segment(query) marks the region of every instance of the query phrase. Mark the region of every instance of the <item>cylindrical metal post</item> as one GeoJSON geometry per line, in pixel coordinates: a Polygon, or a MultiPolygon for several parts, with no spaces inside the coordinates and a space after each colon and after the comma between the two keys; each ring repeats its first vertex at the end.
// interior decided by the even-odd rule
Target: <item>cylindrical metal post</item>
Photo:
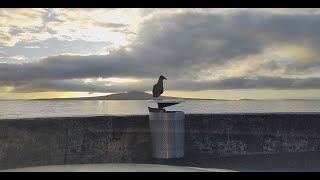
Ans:
{"type": "Polygon", "coordinates": [[[184,122],[185,116],[184,112],[180,111],[162,111],[160,112],[150,112],[149,119],[149,123],[151,132],[152,144],[153,153],[153,157],[158,158],[166,159],[173,158],[179,158],[184,156],[184,122]]]}

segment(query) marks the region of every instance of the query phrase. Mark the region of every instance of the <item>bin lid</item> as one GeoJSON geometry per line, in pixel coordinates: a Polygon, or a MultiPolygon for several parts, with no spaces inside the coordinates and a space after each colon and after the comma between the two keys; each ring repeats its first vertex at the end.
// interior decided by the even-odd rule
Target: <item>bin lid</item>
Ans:
{"type": "Polygon", "coordinates": [[[161,108],[162,108],[178,104],[186,101],[182,99],[166,99],[164,100],[148,100],[146,101],[150,103],[154,103],[158,104],[158,107],[161,108]]]}

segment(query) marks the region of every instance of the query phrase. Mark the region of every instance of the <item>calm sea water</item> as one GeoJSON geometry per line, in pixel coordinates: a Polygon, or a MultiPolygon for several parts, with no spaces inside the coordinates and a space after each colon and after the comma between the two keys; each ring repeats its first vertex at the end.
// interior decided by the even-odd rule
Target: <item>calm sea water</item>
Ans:
{"type": "MultiPolygon", "coordinates": [[[[0,101],[0,119],[15,118],[50,117],[82,116],[95,115],[135,115],[148,114],[147,102],[143,100],[126,100],[116,101],[106,100],[102,101],[94,100],[67,100],[63,101],[0,101]]],[[[225,101],[203,100],[189,100],[185,102],[165,109],[170,110],[181,110],[188,114],[191,113],[235,113],[239,112],[244,113],[279,112],[320,112],[320,101],[316,100],[312,101],[308,100],[270,100],[236,101],[225,101]]]]}

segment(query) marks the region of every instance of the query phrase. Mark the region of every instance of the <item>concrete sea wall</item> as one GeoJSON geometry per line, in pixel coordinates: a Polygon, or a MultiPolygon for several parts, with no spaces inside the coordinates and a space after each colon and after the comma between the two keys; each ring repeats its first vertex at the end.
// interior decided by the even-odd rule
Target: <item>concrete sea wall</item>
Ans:
{"type": "MultiPolygon", "coordinates": [[[[0,169],[36,166],[43,165],[78,164],[91,163],[151,163],[155,160],[152,157],[151,140],[147,115],[139,115],[137,116],[106,116],[84,117],[69,117],[22,119],[8,119],[0,120],[0,169]]],[[[236,114],[187,114],[185,121],[185,156],[182,161],[191,161],[204,158],[239,155],[270,154],[297,152],[316,152],[320,150],[320,113],[278,113],[236,114]]]]}

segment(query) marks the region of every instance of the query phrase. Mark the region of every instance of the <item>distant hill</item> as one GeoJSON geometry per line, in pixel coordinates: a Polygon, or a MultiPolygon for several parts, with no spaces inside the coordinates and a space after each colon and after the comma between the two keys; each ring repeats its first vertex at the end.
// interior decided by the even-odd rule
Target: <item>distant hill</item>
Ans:
{"type": "MultiPolygon", "coordinates": [[[[124,93],[119,93],[111,94],[106,96],[88,97],[70,98],[61,98],[43,99],[30,99],[33,100],[146,100],[153,99],[152,94],[147,93],[138,91],[133,91],[124,93]]],[[[161,98],[180,99],[177,97],[161,96],[161,98]]],[[[182,98],[185,99],[194,99],[192,98],[182,98]]]]}
{"type": "Polygon", "coordinates": [[[153,99],[152,94],[147,93],[143,92],[136,91],[132,91],[130,92],[122,93],[112,94],[107,96],[107,99],[110,100],[144,100],[153,99]]]}
{"type": "MultiPolygon", "coordinates": [[[[152,94],[147,93],[143,92],[136,91],[132,91],[130,92],[122,93],[112,94],[107,96],[107,99],[110,100],[148,100],[153,98],[152,94]]],[[[176,97],[160,96],[163,98],[176,98],[176,97]]]]}

